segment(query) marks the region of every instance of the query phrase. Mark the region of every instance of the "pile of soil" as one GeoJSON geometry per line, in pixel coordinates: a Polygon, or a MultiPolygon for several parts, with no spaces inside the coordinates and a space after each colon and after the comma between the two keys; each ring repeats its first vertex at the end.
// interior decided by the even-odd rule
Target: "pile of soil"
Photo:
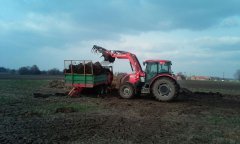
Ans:
{"type": "Polygon", "coordinates": [[[34,98],[46,98],[54,96],[60,97],[67,96],[69,92],[72,88],[73,87],[69,86],[65,85],[65,84],[64,80],[52,80],[46,85],[42,86],[35,90],[32,94],[34,98]]]}
{"type": "Polygon", "coordinates": [[[61,88],[59,89],[65,88],[65,84],[64,80],[53,80],[51,81],[50,81],[48,86],[50,87],[48,88],[61,88]]]}
{"type": "Polygon", "coordinates": [[[89,62],[85,64],[81,63],[77,65],[70,64],[68,68],[69,69],[65,69],[65,73],[70,73],[85,74],[83,73],[87,74],[91,74],[98,75],[103,74],[109,72],[109,69],[102,67],[102,66],[99,62],[91,63],[93,62],[89,62]]]}

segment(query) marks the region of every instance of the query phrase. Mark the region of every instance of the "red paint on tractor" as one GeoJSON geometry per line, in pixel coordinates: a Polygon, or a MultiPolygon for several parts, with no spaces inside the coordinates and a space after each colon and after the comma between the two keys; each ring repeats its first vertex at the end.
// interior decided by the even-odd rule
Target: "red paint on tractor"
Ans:
{"type": "MultiPolygon", "coordinates": [[[[95,53],[101,53],[104,58],[104,60],[109,62],[112,63],[115,61],[115,58],[122,59],[128,59],[131,65],[132,71],[135,73],[128,74],[121,78],[120,81],[119,85],[121,85],[119,88],[119,94],[124,98],[131,98],[135,93],[136,92],[143,90],[145,94],[145,92],[151,92],[147,89],[149,89],[149,85],[152,85],[155,81],[157,79],[161,77],[168,77],[174,81],[172,81],[167,82],[173,87],[175,87],[176,81],[176,80],[171,71],[171,61],[167,60],[148,60],[144,61],[144,64],[160,64],[163,71],[159,71],[159,65],[156,66],[158,67],[149,68],[150,71],[146,72],[143,71],[140,64],[138,59],[135,54],[130,53],[130,52],[115,50],[108,50],[102,47],[94,45],[92,49],[95,53]],[[156,75],[149,79],[145,77],[149,76],[153,75],[154,70],[150,70],[155,68],[156,75]],[[162,64],[163,65],[168,68],[166,69],[162,68],[162,64]]],[[[164,98],[161,100],[166,101],[170,100],[173,96],[171,95],[174,94],[179,93],[174,91],[170,94],[169,95],[169,100],[164,98]]],[[[159,97],[156,99],[161,99],[161,94],[157,94],[158,91],[155,90],[155,97],[159,97]]],[[[165,84],[164,85],[167,89],[168,85],[165,84]]],[[[157,84],[158,84],[162,83],[159,80],[157,84]]]]}

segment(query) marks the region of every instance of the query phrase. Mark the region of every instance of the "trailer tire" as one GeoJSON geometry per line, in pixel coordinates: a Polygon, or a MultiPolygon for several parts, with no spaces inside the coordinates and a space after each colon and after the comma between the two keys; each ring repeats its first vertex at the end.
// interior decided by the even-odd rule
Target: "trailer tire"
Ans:
{"type": "Polygon", "coordinates": [[[127,99],[133,98],[135,94],[135,92],[134,88],[131,84],[127,83],[123,83],[120,87],[119,90],[119,94],[122,98],[127,99]]]}
{"type": "Polygon", "coordinates": [[[157,100],[162,101],[170,101],[175,97],[177,96],[178,92],[178,87],[177,83],[173,80],[169,78],[159,78],[161,79],[157,79],[154,83],[152,87],[152,93],[157,100]]]}

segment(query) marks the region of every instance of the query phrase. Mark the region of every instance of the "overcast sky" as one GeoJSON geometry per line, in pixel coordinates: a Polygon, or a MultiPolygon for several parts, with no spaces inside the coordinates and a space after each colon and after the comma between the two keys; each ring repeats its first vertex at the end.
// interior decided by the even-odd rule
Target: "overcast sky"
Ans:
{"type": "MultiPolygon", "coordinates": [[[[172,60],[174,73],[184,72],[188,75],[194,75],[217,76],[222,77],[223,73],[227,77],[231,78],[240,66],[240,0],[0,0],[0,66],[11,68],[16,68],[36,64],[42,69],[46,70],[55,67],[63,70],[63,59],[91,59],[95,61],[101,61],[100,55],[91,53],[91,49],[94,44],[110,49],[121,50],[125,50],[136,54],[141,62],[147,59],[165,59],[172,60]]],[[[114,67],[114,71],[129,71],[129,64],[123,60],[116,60],[114,67]]]]}

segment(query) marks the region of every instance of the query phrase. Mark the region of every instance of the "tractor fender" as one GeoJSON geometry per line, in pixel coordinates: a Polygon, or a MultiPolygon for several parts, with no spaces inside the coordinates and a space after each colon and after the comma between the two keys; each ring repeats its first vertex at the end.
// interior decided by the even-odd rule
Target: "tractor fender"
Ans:
{"type": "Polygon", "coordinates": [[[174,76],[167,74],[160,74],[158,75],[151,80],[153,81],[151,81],[149,86],[151,87],[153,83],[154,84],[155,81],[160,78],[165,77],[166,77],[173,80],[176,84],[178,84],[176,78],[174,76]]]}

